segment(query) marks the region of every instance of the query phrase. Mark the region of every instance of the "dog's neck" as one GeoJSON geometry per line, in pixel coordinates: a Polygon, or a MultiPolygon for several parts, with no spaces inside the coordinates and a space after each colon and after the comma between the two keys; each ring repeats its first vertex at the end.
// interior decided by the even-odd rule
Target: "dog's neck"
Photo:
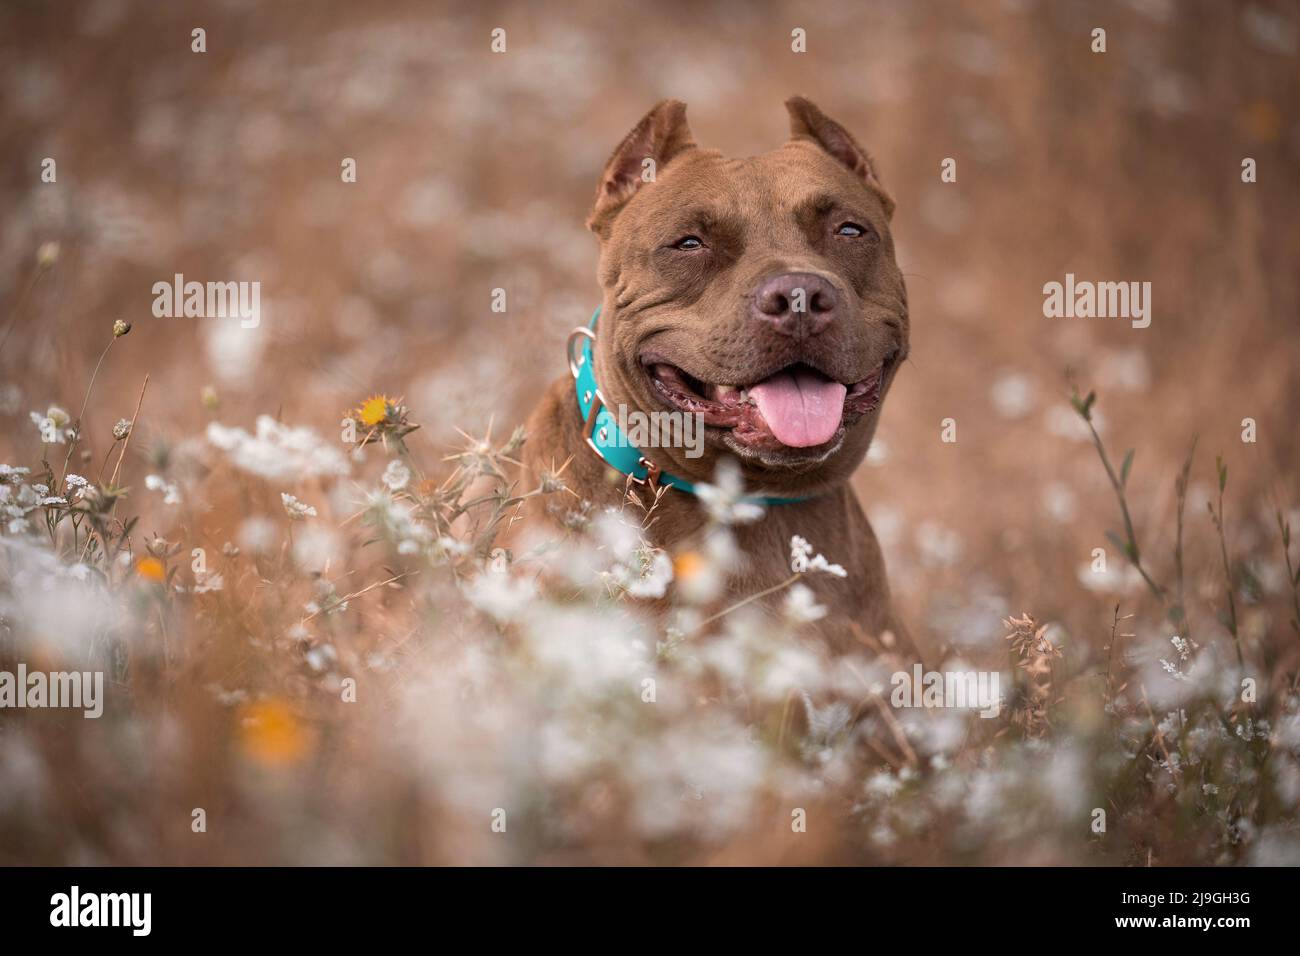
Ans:
{"type": "MultiPolygon", "coordinates": [[[[695,496],[701,493],[695,482],[663,470],[655,460],[641,451],[624,431],[619,417],[607,404],[595,374],[594,349],[597,322],[601,311],[598,307],[588,324],[574,329],[566,344],[566,358],[574,380],[577,411],[582,418],[584,442],[593,453],[610,468],[626,477],[629,483],[649,487],[652,492],[661,485],[681,493],[695,496]]],[[[743,497],[743,503],[765,507],[779,507],[805,501],[807,496],[787,496],[755,494],[743,497]]]]}

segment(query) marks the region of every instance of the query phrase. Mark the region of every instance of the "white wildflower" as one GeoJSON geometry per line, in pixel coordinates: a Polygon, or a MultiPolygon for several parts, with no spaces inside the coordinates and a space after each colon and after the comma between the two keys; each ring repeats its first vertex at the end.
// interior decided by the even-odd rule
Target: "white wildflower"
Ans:
{"type": "Polygon", "coordinates": [[[1188,680],[1187,676],[1179,670],[1175,664],[1165,659],[1161,658],[1159,662],[1166,673],[1171,676],[1174,680],[1185,682],[1188,680]]]}
{"type": "Polygon", "coordinates": [[[199,594],[220,591],[224,589],[224,578],[219,572],[206,572],[204,573],[196,573],[193,593],[199,594]]]}
{"type": "Polygon", "coordinates": [[[65,481],[65,493],[75,499],[80,499],[87,491],[90,487],[89,482],[82,476],[75,474],[67,474],[65,481]]]}
{"type": "Polygon", "coordinates": [[[290,428],[263,414],[257,418],[255,435],[250,435],[241,428],[224,426],[215,422],[209,424],[205,435],[211,444],[228,453],[232,463],[243,470],[271,479],[303,478],[346,475],[350,469],[345,456],[337,449],[323,441],[310,428],[290,428]]]}
{"type": "MultiPolygon", "coordinates": [[[[415,509],[409,502],[395,500],[386,490],[366,493],[366,522],[378,528],[395,547],[400,554],[412,555],[420,553],[431,544],[435,543],[432,530],[416,518],[415,509]]],[[[448,561],[463,553],[460,542],[447,538],[447,545],[441,548],[442,553],[433,555],[448,561]]]]}
{"type": "Polygon", "coordinates": [[[700,482],[695,485],[696,495],[706,507],[712,521],[723,525],[751,523],[763,517],[764,509],[760,503],[745,499],[743,484],[739,466],[729,458],[719,462],[715,477],[715,483],[700,482]]]}
{"type": "Polygon", "coordinates": [[[85,566],[64,564],[57,554],[28,538],[0,537],[0,566],[6,570],[0,577],[0,617],[6,621],[7,640],[14,641],[20,660],[40,647],[67,659],[102,660],[107,651],[103,638],[120,624],[122,608],[98,576],[87,574],[85,566]]]}
{"type": "Polygon", "coordinates": [[[1179,709],[1167,713],[1157,725],[1157,731],[1163,738],[1176,738],[1186,721],[1186,710],[1179,709]]]}
{"type": "Polygon", "coordinates": [[[411,473],[409,467],[399,459],[395,459],[390,462],[385,470],[381,480],[391,491],[399,491],[407,487],[411,478],[411,473]]]}
{"type": "Polygon", "coordinates": [[[633,561],[637,551],[645,547],[641,526],[620,513],[617,509],[608,508],[596,516],[592,523],[592,530],[601,550],[609,563],[633,561]]]}
{"type": "Polygon", "coordinates": [[[847,577],[847,573],[843,567],[837,564],[830,564],[822,554],[814,554],[811,544],[805,539],[797,534],[791,537],[791,552],[790,561],[791,570],[796,573],[806,573],[816,571],[822,571],[842,578],[847,577]]]}
{"type": "Polygon", "coordinates": [[[51,444],[61,444],[75,434],[71,429],[65,429],[70,421],[70,417],[66,411],[56,406],[50,406],[44,414],[34,411],[30,412],[30,418],[41,434],[42,443],[51,444]]]}
{"type": "Polygon", "coordinates": [[[880,770],[871,775],[865,782],[864,787],[867,794],[874,797],[892,798],[902,789],[902,781],[886,770],[880,770]]]}
{"type": "MultiPolygon", "coordinates": [[[[558,606],[532,600],[533,585],[530,580],[515,583],[513,595],[501,589],[494,595],[519,602],[513,610],[521,625],[520,635],[527,643],[528,655],[535,664],[537,678],[544,687],[563,687],[570,701],[615,695],[620,700],[647,675],[655,642],[644,622],[625,606],[599,609],[591,605],[558,606]]],[[[485,578],[496,579],[492,589],[501,588],[501,581],[511,581],[510,575],[486,574],[477,579],[481,584],[485,578]]],[[[480,606],[485,595],[480,594],[474,602],[480,606]]]]}
{"type": "Polygon", "coordinates": [[[813,591],[804,584],[795,584],[789,591],[784,602],[784,614],[793,624],[810,623],[821,619],[826,615],[827,609],[817,603],[813,591]]]}
{"type": "Polygon", "coordinates": [[[537,593],[532,579],[517,579],[508,574],[498,573],[485,573],[477,576],[464,587],[465,595],[474,606],[499,621],[508,622],[517,619],[531,604],[537,593]]]}
{"type": "Polygon", "coordinates": [[[6,513],[18,518],[25,515],[40,506],[42,496],[48,493],[48,488],[42,485],[24,486],[20,487],[17,495],[12,497],[12,503],[6,507],[6,513]]]}
{"type": "Polygon", "coordinates": [[[333,645],[327,643],[310,648],[304,655],[304,659],[314,673],[323,673],[337,662],[337,653],[333,645]]]}
{"type": "Polygon", "coordinates": [[[317,517],[317,512],[315,507],[304,503],[291,494],[281,492],[281,499],[285,511],[291,520],[299,520],[309,517],[317,517]]]}
{"type": "Polygon", "coordinates": [[[169,482],[159,475],[151,474],[146,476],[145,485],[150,490],[164,492],[164,504],[176,504],[181,501],[178,487],[175,483],[169,482]]]}

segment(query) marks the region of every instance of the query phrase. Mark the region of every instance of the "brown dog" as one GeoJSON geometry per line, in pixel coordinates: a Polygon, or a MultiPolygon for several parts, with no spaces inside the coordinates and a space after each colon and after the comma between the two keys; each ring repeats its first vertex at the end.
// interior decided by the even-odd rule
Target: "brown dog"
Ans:
{"type": "MultiPolygon", "coordinates": [[[[771,504],[761,521],[736,527],[737,540],[749,562],[731,583],[736,598],[754,594],[790,577],[790,538],[799,535],[848,572],[846,579],[816,573],[805,580],[830,612],[821,628],[837,648],[869,645],[886,631],[902,636],[892,614],[883,560],[873,531],[847,483],[872,441],[883,399],[908,348],[908,302],[888,226],[895,205],[877,178],[872,160],[847,131],[804,98],[787,101],[793,138],[779,149],[748,159],[729,159],[695,145],[680,101],[667,100],[653,108],[618,146],[604,170],[588,225],[600,237],[603,301],[590,356],[606,408],[700,413],[706,426],[702,455],[692,458],[683,447],[645,449],[645,462],[685,482],[712,481],[721,457],[738,460],[747,490],[799,501],[771,504]]],[[[570,459],[564,478],[568,487],[595,506],[620,505],[626,482],[587,443],[583,389],[569,374],[554,383],[529,421],[525,465],[534,475],[570,459]]],[[[707,521],[702,501],[688,490],[665,493],[650,531],[654,543],[672,552],[707,521]]]]}

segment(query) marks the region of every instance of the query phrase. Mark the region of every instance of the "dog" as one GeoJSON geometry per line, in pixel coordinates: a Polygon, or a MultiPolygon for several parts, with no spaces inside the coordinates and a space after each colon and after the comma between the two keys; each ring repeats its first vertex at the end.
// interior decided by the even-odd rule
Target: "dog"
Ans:
{"type": "Polygon", "coordinates": [[[523,465],[534,476],[567,461],[562,480],[574,494],[598,507],[621,505],[629,482],[666,486],[648,533],[652,543],[674,553],[709,520],[697,486],[713,482],[722,459],[731,459],[764,508],[762,518],[733,528],[746,562],[728,583],[734,600],[776,588],[791,576],[791,539],[798,534],[848,575],[809,574],[803,579],[829,613],[817,625],[827,641],[840,650],[897,646],[906,633],[893,613],[880,544],[847,482],[869,448],[885,396],[908,352],[909,320],[906,290],[889,230],[895,202],[882,185],[872,159],[848,131],[805,97],[787,100],[792,138],[779,148],[753,158],[733,159],[695,145],[682,101],[661,101],[623,138],[604,168],[587,226],[599,237],[601,304],[595,322],[576,331],[569,344],[569,373],[550,386],[528,421],[523,465]],[[704,424],[702,448],[637,448],[611,440],[625,410],[694,415],[704,424]]]}

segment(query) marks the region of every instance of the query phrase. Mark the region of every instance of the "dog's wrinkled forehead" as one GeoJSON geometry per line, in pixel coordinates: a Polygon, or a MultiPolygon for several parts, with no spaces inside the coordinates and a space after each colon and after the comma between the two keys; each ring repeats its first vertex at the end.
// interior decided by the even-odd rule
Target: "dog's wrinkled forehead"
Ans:
{"type": "Polygon", "coordinates": [[[854,218],[868,220],[878,232],[888,230],[888,218],[883,200],[824,151],[805,141],[796,140],[758,157],[729,160],[716,151],[695,149],[673,161],[658,177],[654,190],[637,191],[613,220],[608,237],[615,240],[623,233],[655,241],[669,241],[696,228],[714,235],[737,233],[735,237],[776,247],[805,245],[808,226],[816,217],[835,210],[854,218]]]}
{"type": "Polygon", "coordinates": [[[808,218],[837,206],[871,221],[874,229],[884,232],[895,205],[880,183],[871,159],[846,130],[805,99],[795,97],[786,103],[790,113],[792,138],[786,145],[758,157],[728,160],[715,151],[698,149],[686,123],[684,103],[669,100],[659,104],[625,137],[605,167],[588,224],[605,242],[629,230],[669,230],[696,221],[703,227],[738,230],[761,225],[759,232],[774,238],[808,218]]]}

